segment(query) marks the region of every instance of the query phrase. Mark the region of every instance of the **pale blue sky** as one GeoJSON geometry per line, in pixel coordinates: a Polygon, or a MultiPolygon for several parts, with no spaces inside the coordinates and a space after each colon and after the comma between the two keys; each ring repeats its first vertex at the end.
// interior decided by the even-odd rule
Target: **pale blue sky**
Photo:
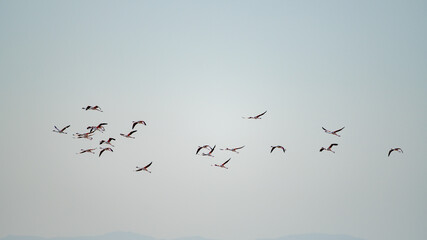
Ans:
{"type": "Polygon", "coordinates": [[[129,231],[161,238],[198,235],[222,240],[268,238],[292,234],[319,232],[333,234],[344,234],[371,240],[426,239],[427,227],[427,164],[423,152],[426,146],[427,94],[427,5],[425,1],[51,1],[0,1],[0,106],[2,111],[0,164],[0,237],[10,234],[49,236],[95,235],[115,231],[129,231]],[[117,137],[115,151],[101,156],[75,155],[82,148],[97,146],[99,139],[117,137]],[[239,155],[218,151],[213,159],[194,155],[197,145],[216,144],[218,148],[246,146],[239,155]],[[96,135],[93,141],[74,139],[70,135],[100,122],[108,122],[107,132],[96,135]],[[118,134],[129,132],[132,120],[147,120],[148,127],[139,126],[134,140],[124,139],[118,134]],[[134,168],[152,161],[152,175],[132,172],[134,168]],[[341,138],[324,134],[322,126],[332,130],[345,126],[341,138]],[[53,125],[63,126],[71,124],[68,135],[53,134],[53,125]],[[260,121],[243,120],[242,116],[256,115],[266,110],[268,114],[260,121]],[[317,151],[333,142],[339,143],[335,154],[317,151]],[[286,154],[269,153],[270,145],[283,145],[287,150],[286,154]],[[85,112],[80,107],[99,104],[105,112],[85,112]],[[213,168],[211,164],[223,162],[232,156],[228,170],[213,168]],[[386,155],[390,147],[402,147],[404,154],[386,155]]]}

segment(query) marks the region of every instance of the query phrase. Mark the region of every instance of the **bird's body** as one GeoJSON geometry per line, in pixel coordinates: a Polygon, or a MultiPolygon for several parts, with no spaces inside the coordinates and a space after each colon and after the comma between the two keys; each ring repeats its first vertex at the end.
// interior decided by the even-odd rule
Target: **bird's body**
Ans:
{"type": "Polygon", "coordinates": [[[85,110],[87,111],[88,110],[96,110],[102,112],[103,112],[99,106],[89,106],[81,108],[85,110]]]}
{"type": "Polygon", "coordinates": [[[52,131],[54,132],[65,134],[68,134],[65,132],[64,131],[69,127],[71,126],[69,125],[65,127],[60,130],[61,129],[59,129],[55,126],[54,125],[55,130],[52,131]]]}
{"type": "Polygon", "coordinates": [[[337,146],[339,144],[334,143],[332,144],[327,148],[322,147],[320,150],[321,153],[323,150],[330,151],[334,153],[335,153],[332,149],[333,146],[337,146]]]}
{"type": "Polygon", "coordinates": [[[137,124],[142,124],[146,126],[146,122],[141,120],[139,121],[133,121],[132,128],[133,130],[134,128],[137,124]]]}
{"type": "Polygon", "coordinates": [[[107,148],[100,148],[102,149],[99,154],[99,158],[104,151],[109,151],[113,152],[113,149],[109,147],[107,148]]]}
{"type": "Polygon", "coordinates": [[[271,150],[270,153],[272,153],[274,149],[278,148],[282,149],[285,154],[286,149],[282,146],[278,145],[276,146],[271,146],[271,150]]]}
{"type": "Polygon", "coordinates": [[[93,131],[86,133],[80,133],[72,134],[77,138],[85,138],[90,140],[94,139],[92,138],[93,134],[93,131]]]}
{"type": "Polygon", "coordinates": [[[134,138],[132,139],[136,138],[131,136],[131,135],[136,132],[138,131],[136,130],[131,131],[130,133],[126,134],[120,133],[121,136],[128,138],[134,138]]]}
{"type": "Polygon", "coordinates": [[[403,150],[400,148],[391,148],[388,153],[388,156],[390,156],[390,155],[393,151],[397,151],[398,152],[403,153],[403,150]]]}
{"type": "Polygon", "coordinates": [[[146,171],[150,173],[152,172],[148,170],[148,167],[150,167],[152,163],[151,161],[149,164],[144,167],[141,167],[141,168],[137,166],[136,165],[137,170],[135,170],[136,172],[141,171],[146,171]]]}
{"type": "Polygon", "coordinates": [[[322,128],[326,133],[334,135],[339,137],[341,136],[336,133],[344,129],[344,127],[343,127],[340,129],[334,131],[330,131],[328,130],[323,127],[322,128]]]}
{"type": "Polygon", "coordinates": [[[114,147],[115,146],[111,144],[111,141],[115,141],[117,139],[113,138],[109,138],[108,140],[102,140],[100,141],[100,145],[104,143],[114,147]]]}
{"type": "MultiPolygon", "coordinates": [[[[254,116],[246,117],[247,120],[248,119],[261,119],[261,115],[262,117],[267,111],[264,112],[258,115],[254,116]]],[[[245,118],[245,117],[241,117],[244,118],[245,118]]]]}
{"type": "Polygon", "coordinates": [[[226,165],[231,159],[232,158],[229,159],[222,164],[221,165],[215,164],[211,166],[215,166],[218,167],[227,169],[229,168],[225,167],[225,163],[226,165]]]}
{"type": "Polygon", "coordinates": [[[81,149],[81,152],[75,154],[91,153],[94,154],[96,153],[94,151],[97,149],[95,148],[91,149],[81,149]]]}
{"type": "Polygon", "coordinates": [[[225,150],[237,153],[240,153],[238,152],[237,151],[237,150],[241,149],[246,146],[242,146],[240,147],[235,148],[231,148],[219,149],[221,150],[225,150]]]}

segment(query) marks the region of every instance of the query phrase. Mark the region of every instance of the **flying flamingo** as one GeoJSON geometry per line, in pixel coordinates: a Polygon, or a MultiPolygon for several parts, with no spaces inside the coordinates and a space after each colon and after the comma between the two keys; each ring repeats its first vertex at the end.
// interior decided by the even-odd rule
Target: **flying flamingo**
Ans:
{"type": "Polygon", "coordinates": [[[131,136],[131,135],[136,132],[138,131],[136,130],[131,131],[130,133],[126,134],[120,133],[121,136],[128,138],[134,138],[132,139],[136,138],[131,136]]]}
{"type": "Polygon", "coordinates": [[[320,149],[320,152],[324,151],[322,150],[330,151],[334,153],[336,153],[331,149],[333,146],[337,146],[339,144],[334,143],[330,145],[327,149],[323,147],[320,149]]]}
{"type": "Polygon", "coordinates": [[[85,110],[87,111],[88,110],[96,110],[102,112],[103,112],[99,106],[89,106],[81,108],[85,110]]]}
{"type": "Polygon", "coordinates": [[[205,145],[203,146],[199,146],[196,152],[196,156],[200,150],[204,148],[209,148],[211,151],[212,149],[209,145],[205,145]]]}
{"type": "Polygon", "coordinates": [[[225,163],[226,165],[231,159],[232,158],[229,159],[222,164],[220,165],[218,165],[216,164],[210,166],[214,166],[223,168],[227,169],[229,168],[225,167],[225,163]]]}
{"type": "Polygon", "coordinates": [[[90,126],[86,128],[92,132],[96,131],[97,130],[101,132],[105,131],[105,128],[102,126],[107,125],[107,123],[101,123],[96,126],[90,126]]]}
{"type": "Polygon", "coordinates": [[[341,136],[336,133],[344,129],[344,127],[343,127],[340,129],[334,131],[330,131],[328,130],[323,127],[322,128],[326,133],[334,135],[339,137],[341,136]]]}
{"type": "Polygon", "coordinates": [[[152,172],[148,170],[148,167],[150,167],[152,163],[151,161],[149,164],[144,167],[141,167],[141,168],[137,166],[136,165],[137,170],[135,170],[136,172],[141,171],[143,170],[149,172],[150,173],[152,172]]]}
{"type": "Polygon", "coordinates": [[[91,132],[85,133],[80,133],[72,134],[78,138],[85,138],[90,140],[94,139],[92,137],[93,133],[91,130],[91,132]]]}
{"type": "Polygon", "coordinates": [[[96,148],[92,148],[94,149],[81,149],[81,152],[75,154],[80,154],[88,152],[89,153],[95,154],[94,150],[96,150],[96,148]]]}
{"type": "Polygon", "coordinates": [[[141,120],[139,121],[133,121],[132,129],[134,129],[134,128],[137,124],[141,124],[146,125],[146,122],[141,120]]]}
{"type": "Polygon", "coordinates": [[[281,148],[283,151],[284,152],[287,150],[282,146],[278,145],[276,146],[271,146],[271,150],[270,153],[272,153],[274,149],[279,148],[281,148]]]}
{"type": "Polygon", "coordinates": [[[388,155],[389,157],[390,155],[393,151],[397,151],[398,152],[403,153],[403,150],[400,148],[393,148],[389,150],[388,155]]]}
{"type": "Polygon", "coordinates": [[[65,127],[60,130],[55,126],[53,127],[57,130],[53,130],[53,132],[61,133],[66,134],[68,133],[64,132],[69,126],[70,128],[70,125],[69,125],[65,127]]]}
{"type": "Polygon", "coordinates": [[[216,146],[216,144],[210,151],[210,152],[206,154],[204,153],[202,153],[202,156],[206,156],[215,157],[211,155],[214,150],[216,146]]]}
{"type": "Polygon", "coordinates": [[[222,150],[226,150],[231,151],[236,153],[240,153],[238,152],[237,151],[237,150],[241,149],[246,146],[240,146],[242,147],[233,148],[219,149],[222,150]]]}
{"type": "MultiPolygon", "coordinates": [[[[247,119],[262,119],[260,117],[264,115],[267,111],[266,111],[262,113],[253,117],[251,116],[252,117],[247,117],[247,119]]],[[[241,117],[244,118],[246,117],[241,117]]]]}
{"type": "Polygon", "coordinates": [[[108,144],[114,147],[115,146],[111,144],[111,141],[115,141],[117,139],[113,138],[109,138],[107,141],[103,140],[100,141],[100,145],[104,143],[107,144],[108,144]]]}
{"type": "Polygon", "coordinates": [[[113,150],[109,147],[107,148],[100,148],[102,149],[99,154],[99,158],[104,151],[109,151],[113,152],[113,150]]]}

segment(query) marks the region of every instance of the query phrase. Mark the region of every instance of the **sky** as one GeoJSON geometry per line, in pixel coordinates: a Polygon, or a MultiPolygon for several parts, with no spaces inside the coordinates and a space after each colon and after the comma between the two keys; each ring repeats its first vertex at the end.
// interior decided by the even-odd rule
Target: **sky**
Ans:
{"type": "Polygon", "coordinates": [[[427,162],[423,152],[427,143],[427,80],[427,3],[423,1],[81,1],[7,1],[0,1],[0,107],[1,111],[0,166],[0,237],[9,235],[62,236],[99,235],[116,231],[127,231],[159,238],[173,238],[196,235],[219,240],[273,238],[287,235],[316,233],[343,234],[370,240],[426,239],[427,233],[427,162]],[[105,133],[96,133],[93,140],[73,139],[72,134],[102,122],[108,122],[105,133]],[[114,152],[79,154],[80,149],[99,147],[99,140],[116,137],[114,152]],[[214,157],[195,155],[197,147],[205,144],[216,145],[214,157]],[[137,125],[134,139],[123,138],[118,134],[130,132],[134,120],[145,120],[148,126],[137,125]],[[340,137],[326,134],[321,127],[334,130],[344,127],[340,137]],[[152,161],[151,173],[134,171],[136,166],[144,166],[152,161]],[[338,143],[334,153],[318,151],[332,143],[338,143]],[[66,134],[53,133],[54,125],[60,128],[70,124],[66,134]],[[103,112],[81,110],[88,105],[99,105],[103,112]],[[218,149],[244,146],[238,154],[218,149]],[[259,121],[243,118],[268,111],[259,121]],[[270,151],[272,145],[283,145],[287,152],[270,151]],[[386,154],[393,147],[401,147],[405,153],[386,154]],[[229,159],[228,169],[212,167],[229,159]]]}

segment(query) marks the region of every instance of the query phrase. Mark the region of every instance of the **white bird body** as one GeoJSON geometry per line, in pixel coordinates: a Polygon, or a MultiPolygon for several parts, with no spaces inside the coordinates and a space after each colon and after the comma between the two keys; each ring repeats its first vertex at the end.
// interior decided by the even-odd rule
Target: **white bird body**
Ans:
{"type": "Polygon", "coordinates": [[[240,146],[242,147],[232,148],[228,148],[228,147],[224,149],[220,149],[220,150],[224,150],[234,152],[238,154],[240,152],[237,152],[237,150],[241,149],[246,146],[240,146]]]}

